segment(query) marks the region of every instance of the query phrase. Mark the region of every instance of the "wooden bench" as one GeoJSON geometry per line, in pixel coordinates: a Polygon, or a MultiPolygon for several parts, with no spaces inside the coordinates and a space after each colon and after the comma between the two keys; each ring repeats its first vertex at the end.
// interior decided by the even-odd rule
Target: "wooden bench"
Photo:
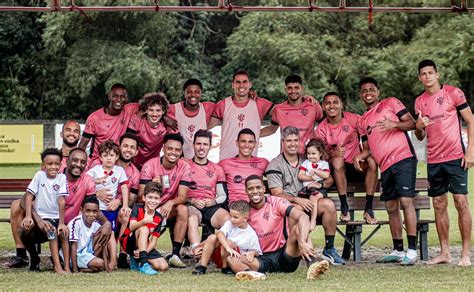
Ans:
{"type": "MultiPolygon", "coordinates": [[[[351,252],[353,253],[353,259],[356,263],[361,261],[361,248],[383,226],[390,223],[382,220],[373,225],[368,224],[364,221],[355,221],[355,211],[365,211],[365,195],[361,196],[354,196],[355,192],[365,194],[365,187],[363,182],[360,183],[348,184],[347,190],[351,221],[347,222],[338,222],[337,232],[344,238],[345,242],[342,257],[349,260],[351,252]],[[363,225],[376,226],[365,239],[362,239],[363,225]],[[340,228],[340,226],[346,226],[344,233],[340,228]]],[[[434,223],[434,220],[424,220],[420,218],[420,210],[431,210],[431,199],[426,195],[419,195],[420,192],[427,192],[428,188],[428,181],[424,178],[419,178],[416,182],[416,186],[415,190],[417,195],[414,202],[417,220],[417,242],[419,247],[421,260],[429,260],[428,247],[428,238],[429,224],[434,223]]],[[[340,211],[340,202],[337,196],[337,191],[334,186],[329,189],[330,198],[335,203],[337,211],[340,211]]],[[[381,201],[379,196],[375,196],[373,202],[373,210],[386,210],[385,206],[385,202],[381,201]]],[[[376,192],[380,192],[380,182],[377,187],[376,192]]]]}
{"type": "MultiPolygon", "coordinates": [[[[0,179],[0,193],[6,193],[19,192],[24,193],[27,187],[31,180],[32,179],[0,179]]],[[[0,194],[0,209],[10,209],[11,203],[16,200],[21,198],[24,195],[17,195],[5,194],[7,195],[0,194]]],[[[0,218],[0,222],[5,222],[9,223],[11,218],[0,218]]]]}

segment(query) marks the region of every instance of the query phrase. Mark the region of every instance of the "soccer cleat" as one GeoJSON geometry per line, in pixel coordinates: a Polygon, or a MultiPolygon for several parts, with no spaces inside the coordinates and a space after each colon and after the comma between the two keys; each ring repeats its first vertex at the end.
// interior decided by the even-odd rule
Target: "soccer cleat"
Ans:
{"type": "Polygon", "coordinates": [[[139,272],[144,274],[147,275],[157,275],[158,273],[158,271],[154,270],[150,264],[149,263],[145,263],[142,267],[139,268],[139,272]]]}
{"type": "Polygon", "coordinates": [[[17,257],[19,256],[15,256],[11,258],[10,258],[7,262],[3,264],[3,267],[8,268],[18,268],[27,267],[29,262],[27,258],[17,257]]]}
{"type": "Polygon", "coordinates": [[[32,258],[30,262],[29,269],[29,271],[38,272],[40,271],[40,259],[39,257],[37,258],[32,258]]]}
{"type": "Polygon", "coordinates": [[[330,249],[324,249],[322,254],[322,258],[325,260],[326,260],[333,265],[345,265],[345,261],[340,256],[337,252],[335,248],[334,247],[330,249]]]}
{"type": "Polygon", "coordinates": [[[139,271],[140,268],[136,260],[132,257],[130,259],[130,270],[135,271],[139,271]]]}
{"type": "Polygon", "coordinates": [[[128,262],[127,261],[127,256],[128,255],[120,253],[118,258],[117,265],[118,268],[121,269],[130,269],[130,266],[128,262]]]}
{"type": "Polygon", "coordinates": [[[206,274],[207,267],[205,267],[200,265],[196,265],[193,271],[192,272],[193,275],[201,275],[206,274]]]}
{"type": "Polygon", "coordinates": [[[374,213],[372,209],[369,209],[364,212],[363,217],[365,219],[366,223],[371,224],[377,224],[378,222],[378,221],[375,217],[374,213]]]}
{"type": "Polygon", "coordinates": [[[406,253],[405,257],[403,259],[400,263],[401,266],[410,266],[414,265],[417,261],[417,253],[415,250],[411,250],[409,249],[406,253]]]}
{"type": "Polygon", "coordinates": [[[238,281],[249,281],[262,280],[266,280],[266,275],[262,273],[254,271],[240,271],[242,272],[238,272],[235,276],[238,281]]]}
{"type": "Polygon", "coordinates": [[[330,265],[328,261],[326,260],[324,260],[320,262],[315,262],[308,267],[307,274],[307,279],[311,280],[316,278],[320,276],[319,275],[323,274],[328,270],[330,265]]]}
{"type": "Polygon", "coordinates": [[[348,211],[341,211],[341,213],[339,219],[342,222],[349,222],[351,219],[350,215],[348,211]]]}
{"type": "Polygon", "coordinates": [[[169,264],[171,267],[180,268],[185,268],[187,267],[185,263],[176,255],[172,255],[169,259],[169,264]]]}
{"type": "Polygon", "coordinates": [[[393,250],[391,253],[385,256],[381,259],[376,260],[376,263],[399,263],[403,260],[405,256],[405,252],[403,251],[401,251],[393,250]]]}

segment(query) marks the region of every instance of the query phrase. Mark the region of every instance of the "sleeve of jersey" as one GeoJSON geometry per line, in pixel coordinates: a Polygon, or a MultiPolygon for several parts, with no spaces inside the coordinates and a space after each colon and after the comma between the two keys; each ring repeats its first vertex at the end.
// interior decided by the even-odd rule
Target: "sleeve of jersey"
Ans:
{"type": "Polygon", "coordinates": [[[316,115],[315,114],[316,121],[320,122],[324,117],[323,114],[321,106],[318,101],[316,104],[313,104],[313,110],[315,111],[316,115]]]}
{"type": "Polygon", "coordinates": [[[180,185],[187,186],[187,188],[192,180],[192,179],[190,167],[187,163],[185,163],[182,171],[183,171],[179,184],[180,185]]]}
{"type": "Polygon", "coordinates": [[[212,117],[214,117],[220,120],[224,119],[223,118],[224,111],[225,107],[225,99],[219,101],[216,105],[213,112],[212,117]]]}
{"type": "Polygon", "coordinates": [[[130,219],[128,220],[133,220],[137,221],[138,219],[138,206],[139,205],[135,204],[134,205],[132,208],[131,214],[130,215],[130,219]]]}
{"type": "Polygon", "coordinates": [[[305,160],[300,167],[299,170],[307,171],[309,167],[309,161],[307,160],[305,160]]]}
{"type": "Polygon", "coordinates": [[[68,190],[67,180],[65,175],[63,174],[60,176],[62,177],[58,194],[60,196],[67,196],[69,195],[68,190]]]}
{"type": "Polygon", "coordinates": [[[82,135],[84,136],[82,137],[90,138],[94,137],[96,133],[94,119],[94,117],[95,116],[91,115],[87,118],[84,130],[82,135]]]}
{"type": "Polygon", "coordinates": [[[32,194],[32,195],[36,195],[38,191],[39,181],[40,176],[41,172],[39,171],[38,171],[33,178],[29,184],[26,190],[28,192],[32,194]]]}
{"type": "Polygon", "coordinates": [[[171,118],[176,119],[175,112],[175,107],[180,104],[178,103],[174,104],[171,104],[168,108],[168,110],[166,114],[168,116],[171,118]]]}
{"type": "Polygon", "coordinates": [[[281,171],[272,163],[270,163],[266,170],[265,175],[267,179],[269,189],[270,188],[283,188],[283,176],[281,171]]]}
{"type": "Polygon", "coordinates": [[[129,124],[127,128],[127,132],[130,132],[135,134],[138,133],[139,127],[139,117],[136,115],[134,115],[130,120],[129,124]]]}
{"type": "Polygon", "coordinates": [[[464,92],[461,89],[457,88],[455,88],[453,92],[451,93],[452,99],[453,97],[454,104],[456,107],[457,111],[460,111],[464,109],[469,107],[469,103],[468,105],[464,92]]]}
{"type": "Polygon", "coordinates": [[[330,171],[329,163],[326,161],[324,160],[319,163],[321,163],[320,165],[320,169],[321,169],[328,172],[330,171]]]}
{"type": "Polygon", "coordinates": [[[389,100],[389,104],[397,116],[399,118],[400,118],[408,112],[406,108],[402,102],[396,98],[390,98],[389,100]]]}
{"type": "Polygon", "coordinates": [[[149,162],[145,163],[141,171],[140,176],[139,184],[145,184],[153,180],[152,172],[152,165],[149,163],[152,161],[147,161],[149,162]]]}
{"type": "Polygon", "coordinates": [[[160,215],[158,215],[159,219],[159,223],[154,229],[154,230],[151,235],[154,237],[159,238],[161,235],[162,226],[163,222],[163,217],[160,215]]]}
{"type": "Polygon", "coordinates": [[[263,120],[268,113],[269,113],[273,106],[273,103],[270,101],[266,99],[257,97],[256,101],[259,114],[260,120],[263,120]]]}
{"type": "Polygon", "coordinates": [[[363,127],[362,119],[359,119],[357,123],[357,130],[358,132],[361,137],[362,142],[369,140],[367,138],[367,134],[364,128],[363,127]]]}
{"type": "Polygon", "coordinates": [[[231,226],[231,222],[229,220],[225,222],[223,226],[218,230],[223,233],[224,233],[224,234],[227,238],[227,236],[230,230],[231,226]]]}
{"type": "Polygon", "coordinates": [[[217,174],[217,182],[224,183],[226,183],[226,179],[225,174],[223,169],[220,165],[216,164],[215,167],[216,165],[215,169],[217,174]]]}
{"type": "Polygon", "coordinates": [[[119,167],[120,171],[119,181],[119,185],[125,184],[128,183],[128,178],[123,168],[121,167],[119,167]]]}

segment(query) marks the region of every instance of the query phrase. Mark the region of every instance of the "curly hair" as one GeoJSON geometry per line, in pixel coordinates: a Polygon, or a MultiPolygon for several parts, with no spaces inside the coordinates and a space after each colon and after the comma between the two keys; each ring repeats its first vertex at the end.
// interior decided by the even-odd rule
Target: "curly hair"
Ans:
{"type": "Polygon", "coordinates": [[[321,139],[317,138],[312,138],[314,139],[310,139],[306,145],[306,151],[307,153],[307,149],[311,147],[315,147],[321,155],[322,159],[324,160],[328,160],[329,158],[327,147],[326,143],[321,139]]]}
{"type": "Polygon", "coordinates": [[[148,108],[153,105],[158,105],[162,107],[163,113],[165,115],[168,109],[169,103],[167,96],[162,92],[151,92],[153,93],[148,93],[144,95],[141,102],[140,103],[140,109],[143,113],[144,117],[148,108]]]}

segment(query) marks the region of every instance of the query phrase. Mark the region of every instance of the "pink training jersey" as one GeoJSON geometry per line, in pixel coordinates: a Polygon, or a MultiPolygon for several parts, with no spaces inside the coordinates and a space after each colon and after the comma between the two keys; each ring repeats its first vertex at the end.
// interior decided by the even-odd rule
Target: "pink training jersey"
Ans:
{"type": "MultiPolygon", "coordinates": [[[[127,176],[127,184],[129,192],[134,192],[132,193],[138,194],[139,183],[140,179],[140,172],[135,166],[132,162],[125,168],[124,168],[126,176],[127,176]]],[[[118,194],[117,198],[121,200],[123,199],[120,187],[118,190],[118,194]]]]}
{"type": "Polygon", "coordinates": [[[214,110],[215,104],[211,102],[207,102],[199,103],[199,110],[195,112],[190,111],[184,107],[183,102],[181,102],[176,104],[172,104],[169,109],[168,114],[176,120],[178,124],[179,131],[182,136],[184,141],[183,148],[183,153],[185,158],[190,159],[194,157],[194,150],[193,145],[194,135],[198,130],[202,129],[206,129],[209,122],[211,116],[214,110]]]}
{"type": "Polygon", "coordinates": [[[416,157],[411,141],[406,131],[402,131],[395,128],[387,131],[382,131],[376,122],[383,121],[386,117],[393,121],[399,121],[402,116],[408,112],[403,103],[396,98],[390,97],[380,101],[372,108],[363,114],[358,123],[358,130],[362,137],[362,141],[367,140],[372,155],[377,163],[380,167],[381,172],[385,171],[392,165],[404,159],[411,157],[416,157]]]}
{"type": "Polygon", "coordinates": [[[171,169],[167,169],[162,165],[160,156],[152,159],[145,163],[141,171],[140,180],[140,184],[145,184],[150,181],[157,177],[161,179],[163,175],[167,175],[169,180],[170,187],[166,188],[163,187],[163,193],[161,199],[160,206],[164,204],[169,200],[176,198],[178,191],[179,186],[182,185],[189,187],[191,180],[191,176],[190,167],[184,160],[180,159],[175,166],[171,169]]]}
{"type": "Polygon", "coordinates": [[[253,156],[257,156],[261,124],[262,120],[272,107],[272,103],[265,99],[257,97],[255,100],[249,99],[248,101],[241,103],[237,103],[231,96],[222,100],[217,103],[214,112],[212,116],[222,120],[222,124],[219,160],[233,157],[238,154],[238,149],[235,142],[240,131],[245,128],[249,128],[255,133],[256,139],[256,146],[253,152],[253,156]]]}
{"type": "Polygon", "coordinates": [[[138,149],[138,155],[134,158],[134,162],[140,169],[144,163],[150,159],[155,157],[159,157],[164,141],[164,137],[167,132],[166,128],[162,120],[159,122],[156,127],[152,127],[145,117],[144,118],[134,115],[131,119],[129,124],[128,129],[135,133],[139,138],[140,143],[138,149]]]}
{"type": "Polygon", "coordinates": [[[68,156],[63,156],[62,160],[61,161],[59,172],[59,173],[63,173],[67,166],[67,164],[68,156]]]}
{"type": "Polygon", "coordinates": [[[421,111],[422,115],[430,118],[431,125],[426,126],[428,163],[439,163],[459,159],[464,157],[464,145],[461,138],[461,119],[457,112],[469,107],[464,94],[461,89],[448,85],[443,85],[440,91],[433,95],[429,95],[426,91],[415,100],[415,108],[416,112],[421,111]]]}
{"type": "Polygon", "coordinates": [[[225,175],[223,170],[221,166],[210,161],[202,165],[190,160],[189,162],[191,173],[191,181],[189,186],[188,197],[190,199],[196,199],[200,200],[205,199],[216,199],[216,187],[217,183],[225,183],[226,181],[225,175]]]}
{"type": "Polygon", "coordinates": [[[257,234],[262,252],[267,253],[274,252],[283,247],[286,243],[285,234],[286,230],[285,219],[289,214],[293,206],[285,199],[273,196],[264,198],[265,202],[264,206],[259,209],[251,208],[248,222],[257,234]]]}
{"type": "Polygon", "coordinates": [[[269,163],[267,159],[264,158],[252,157],[250,159],[246,160],[239,159],[238,157],[231,158],[225,159],[219,162],[219,165],[223,168],[226,178],[227,185],[229,196],[229,205],[234,202],[238,200],[244,200],[248,202],[250,201],[245,191],[245,181],[248,176],[253,175],[263,176],[264,173],[269,163]]]}
{"type": "Polygon", "coordinates": [[[91,149],[93,149],[90,156],[93,160],[99,158],[98,151],[98,146],[107,140],[112,140],[118,144],[120,136],[121,136],[125,133],[131,119],[138,111],[138,103],[130,103],[125,105],[120,114],[116,116],[113,116],[106,113],[106,108],[102,108],[94,112],[88,116],[83,134],[83,137],[92,139],[91,149]]]}
{"type": "Polygon", "coordinates": [[[292,126],[298,128],[300,141],[299,154],[305,154],[305,143],[313,137],[315,123],[320,120],[323,116],[321,107],[319,103],[314,104],[308,101],[304,101],[296,106],[292,105],[286,101],[279,104],[273,109],[271,123],[279,126],[281,131],[288,126],[292,126]]]}
{"type": "Polygon", "coordinates": [[[86,195],[87,196],[96,194],[96,188],[95,183],[92,177],[85,173],[82,173],[80,177],[75,181],[67,181],[69,195],[65,199],[65,224],[67,224],[78,215],[79,215],[82,203],[86,195]]]}
{"type": "Polygon", "coordinates": [[[360,118],[360,116],[356,114],[348,112],[342,112],[342,120],[337,124],[330,124],[327,118],[326,118],[320,123],[315,131],[315,137],[322,139],[326,144],[329,149],[334,150],[338,147],[345,146],[344,162],[352,164],[353,162],[353,158],[360,153],[360,145],[359,134],[357,130],[357,124],[360,118]]]}

